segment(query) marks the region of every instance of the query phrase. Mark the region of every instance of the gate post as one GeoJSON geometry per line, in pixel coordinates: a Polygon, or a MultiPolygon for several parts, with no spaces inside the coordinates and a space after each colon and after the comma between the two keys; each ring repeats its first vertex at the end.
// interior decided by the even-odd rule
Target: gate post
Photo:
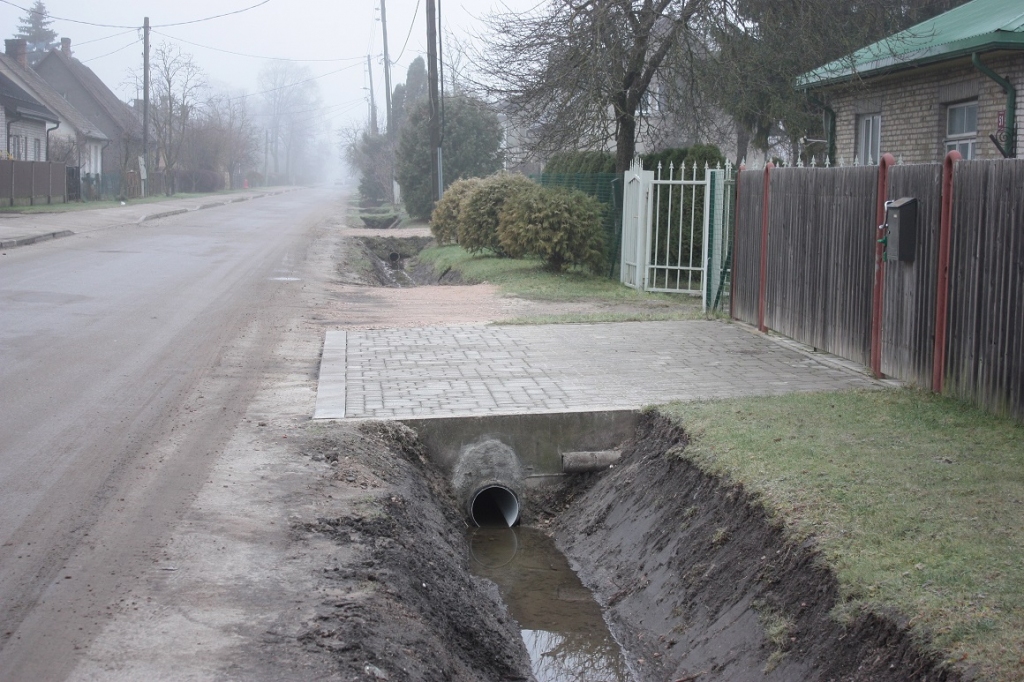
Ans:
{"type": "Polygon", "coordinates": [[[884,246],[880,240],[881,234],[881,228],[886,222],[886,202],[889,168],[897,162],[891,154],[887,153],[882,155],[879,164],[877,195],[876,223],[878,228],[875,232],[875,273],[872,304],[871,343],[871,369],[875,378],[881,378],[881,339],[883,316],[884,294],[884,246]]]}
{"type": "Polygon", "coordinates": [[[762,230],[760,262],[758,318],[758,330],[765,333],[769,330],[765,324],[766,295],[768,264],[768,243],[770,196],[770,171],[774,168],[774,164],[769,161],[766,165],[764,171],[762,230]]]}
{"type": "Polygon", "coordinates": [[[932,390],[938,393],[943,392],[946,352],[946,343],[948,319],[949,274],[953,195],[953,178],[955,163],[963,157],[955,150],[950,152],[945,156],[941,200],[941,216],[938,255],[935,330],[934,338],[932,390]]]}

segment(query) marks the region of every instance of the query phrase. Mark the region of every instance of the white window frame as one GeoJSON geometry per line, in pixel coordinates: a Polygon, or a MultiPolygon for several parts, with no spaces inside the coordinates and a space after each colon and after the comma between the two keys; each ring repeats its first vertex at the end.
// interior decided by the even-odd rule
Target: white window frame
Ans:
{"type": "Polygon", "coordinates": [[[881,113],[871,113],[857,116],[856,157],[857,161],[863,165],[875,164],[879,162],[881,151],[880,139],[881,135],[881,113]]]}
{"type": "Polygon", "coordinates": [[[947,153],[954,150],[958,151],[965,160],[969,160],[975,158],[978,129],[977,121],[978,115],[978,102],[977,99],[948,105],[946,109],[946,126],[944,142],[944,146],[947,153]],[[973,109],[974,122],[973,129],[968,129],[966,125],[967,119],[965,115],[965,130],[958,132],[951,132],[951,122],[953,113],[962,109],[965,113],[973,109]]]}

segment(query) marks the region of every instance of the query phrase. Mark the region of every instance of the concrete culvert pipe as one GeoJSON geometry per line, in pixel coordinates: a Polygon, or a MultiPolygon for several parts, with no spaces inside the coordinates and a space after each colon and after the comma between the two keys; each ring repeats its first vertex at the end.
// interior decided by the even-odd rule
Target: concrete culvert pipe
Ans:
{"type": "Polygon", "coordinates": [[[520,504],[518,496],[511,488],[498,484],[487,484],[476,490],[470,497],[468,501],[467,510],[470,518],[474,524],[480,527],[512,527],[518,522],[520,514],[520,504]]]}

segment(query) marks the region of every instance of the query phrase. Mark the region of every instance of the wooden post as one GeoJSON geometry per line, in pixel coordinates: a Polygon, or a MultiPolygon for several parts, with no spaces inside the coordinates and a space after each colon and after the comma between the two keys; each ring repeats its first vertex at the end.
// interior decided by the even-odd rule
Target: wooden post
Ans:
{"type": "Polygon", "coordinates": [[[762,229],[760,264],[758,317],[758,330],[765,333],[769,330],[765,324],[767,278],[768,268],[768,243],[770,200],[770,172],[774,167],[774,163],[768,162],[765,167],[764,173],[762,229]]]}
{"type": "Polygon", "coordinates": [[[945,156],[941,201],[941,215],[937,271],[936,315],[933,357],[933,376],[932,385],[933,391],[941,393],[943,388],[945,369],[947,329],[948,320],[949,271],[951,240],[953,193],[953,178],[955,163],[963,157],[955,150],[950,152],[945,156]]]}
{"type": "Polygon", "coordinates": [[[891,154],[882,154],[879,164],[877,194],[876,227],[874,231],[876,243],[875,254],[875,273],[872,304],[871,343],[871,371],[876,378],[882,378],[881,364],[882,346],[881,340],[884,300],[884,280],[885,266],[883,258],[885,249],[880,240],[883,235],[880,227],[886,222],[886,200],[889,168],[897,162],[891,154]]]}

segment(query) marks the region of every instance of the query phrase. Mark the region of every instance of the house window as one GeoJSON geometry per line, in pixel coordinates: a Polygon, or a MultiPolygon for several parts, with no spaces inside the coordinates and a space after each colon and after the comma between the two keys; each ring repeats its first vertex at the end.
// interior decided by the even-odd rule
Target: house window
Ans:
{"type": "Polygon", "coordinates": [[[860,164],[869,165],[879,162],[880,157],[880,130],[881,114],[867,114],[858,116],[857,125],[856,158],[860,164]]]}
{"type": "Polygon", "coordinates": [[[975,155],[975,148],[977,132],[977,100],[953,105],[947,107],[947,120],[945,144],[945,149],[947,153],[954,150],[958,151],[964,159],[973,159],[975,155]]]}

